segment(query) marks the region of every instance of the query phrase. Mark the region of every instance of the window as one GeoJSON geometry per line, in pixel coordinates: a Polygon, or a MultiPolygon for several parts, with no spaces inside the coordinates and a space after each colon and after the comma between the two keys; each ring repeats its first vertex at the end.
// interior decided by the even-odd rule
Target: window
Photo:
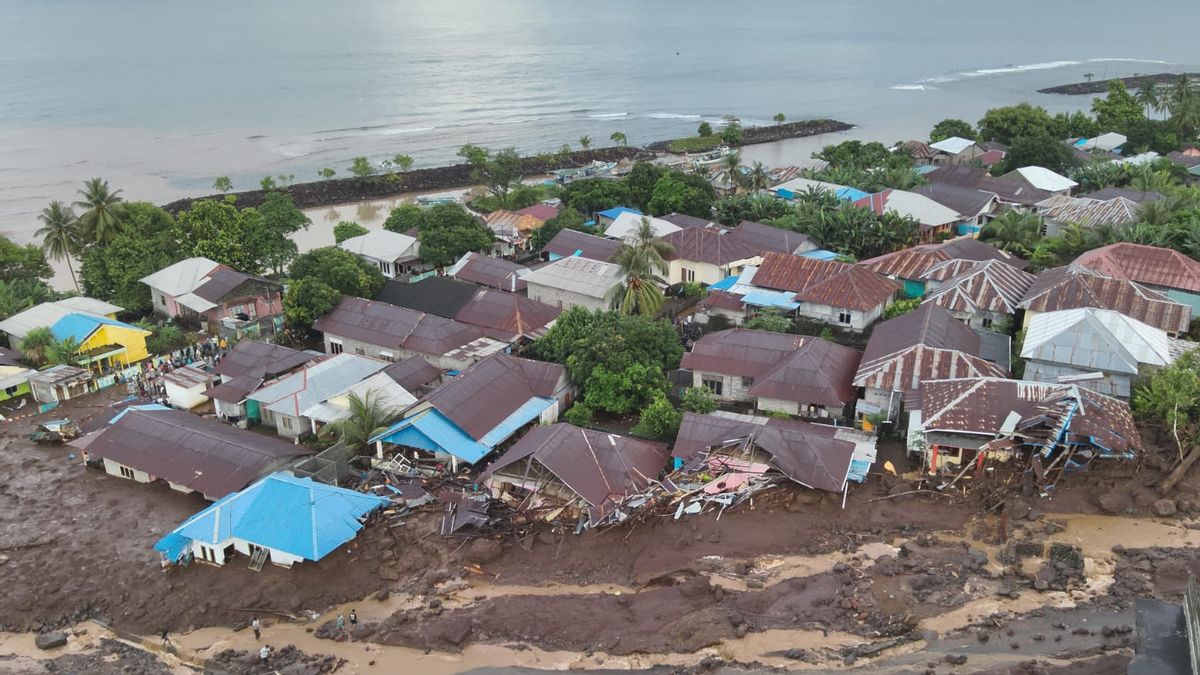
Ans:
{"type": "Polygon", "coordinates": [[[395,357],[393,353],[389,351],[380,351],[379,355],[381,359],[391,362],[395,362],[395,357]]]}
{"type": "Polygon", "coordinates": [[[682,269],[682,280],[685,282],[695,282],[695,270],[684,267],[680,269],[682,269]]]}
{"type": "Polygon", "coordinates": [[[159,301],[161,305],[166,306],[166,300],[165,295],[160,294],[159,297],[159,301]]]}
{"type": "Polygon", "coordinates": [[[753,386],[754,382],[754,377],[747,377],[743,376],[741,379],[741,383],[744,388],[749,388],[753,386]]]}
{"type": "Polygon", "coordinates": [[[339,354],[343,352],[343,346],[340,340],[331,339],[329,342],[329,354],[339,354]]]}
{"type": "Polygon", "coordinates": [[[365,355],[365,349],[361,347],[357,347],[356,349],[355,347],[355,354],[358,355],[365,355]]]}
{"type": "Polygon", "coordinates": [[[838,321],[843,324],[850,324],[852,320],[852,317],[850,312],[846,310],[840,310],[839,312],[838,321]]]}
{"type": "Polygon", "coordinates": [[[719,396],[723,394],[723,380],[703,378],[702,381],[702,386],[710,390],[715,395],[719,396]]]}
{"type": "Polygon", "coordinates": [[[392,264],[384,261],[380,261],[379,266],[382,273],[386,276],[392,276],[392,264]]]}
{"type": "Polygon", "coordinates": [[[289,431],[293,429],[293,422],[291,417],[282,415],[278,418],[283,428],[289,431]]]}
{"type": "Polygon", "coordinates": [[[993,327],[993,319],[989,317],[985,317],[981,319],[982,328],[989,329],[993,327]]]}
{"type": "Polygon", "coordinates": [[[6,387],[5,394],[10,397],[15,395],[19,387],[17,386],[6,387]]]}
{"type": "Polygon", "coordinates": [[[134,470],[128,467],[124,466],[120,466],[119,470],[122,477],[129,479],[134,479],[135,475],[134,470]]]}

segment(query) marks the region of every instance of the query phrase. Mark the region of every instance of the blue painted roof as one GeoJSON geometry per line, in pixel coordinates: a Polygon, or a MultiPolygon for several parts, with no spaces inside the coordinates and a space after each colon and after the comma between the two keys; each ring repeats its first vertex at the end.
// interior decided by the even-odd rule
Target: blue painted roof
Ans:
{"type": "Polygon", "coordinates": [[[122,410],[109,420],[109,424],[114,424],[129,412],[134,410],[143,411],[161,411],[172,410],[169,407],[158,404],[143,404],[141,405],[131,405],[122,410]]]}
{"type": "Polygon", "coordinates": [[[835,260],[839,255],[838,253],[822,249],[817,249],[800,254],[802,256],[822,260],[835,260]]]}
{"type": "Polygon", "coordinates": [[[869,196],[870,193],[850,187],[845,187],[837,190],[835,194],[839,199],[847,201],[854,201],[869,196]]]}
{"type": "Polygon", "coordinates": [[[794,309],[798,308],[800,304],[794,300],[795,292],[789,292],[760,289],[756,289],[749,292],[742,297],[745,304],[763,307],[774,307],[786,309],[794,309]]]}
{"type": "Polygon", "coordinates": [[[432,452],[443,452],[473,464],[491,452],[492,447],[480,444],[436,409],[429,409],[411,417],[398,421],[382,433],[372,438],[371,443],[380,440],[393,444],[419,448],[432,452]]]}
{"type": "Polygon", "coordinates": [[[277,473],[266,477],[239,492],[231,493],[190,518],[154,545],[155,549],[177,560],[191,540],[216,545],[233,538],[278,550],[315,562],[354,537],[362,528],[361,517],[390,503],[386,499],[316,482],[308,478],[299,478],[286,473],[277,473]]]}
{"type": "Polygon", "coordinates": [[[483,436],[480,440],[481,444],[490,448],[494,448],[508,438],[521,427],[537,418],[546,410],[555,404],[555,398],[532,397],[483,436]]]}
{"type": "Polygon", "coordinates": [[[920,175],[924,175],[940,168],[938,165],[920,165],[922,166],[913,167],[913,170],[920,175]]]}
{"type": "Polygon", "coordinates": [[[133,325],[99,316],[79,313],[69,313],[59,320],[50,328],[56,339],[61,340],[71,337],[79,342],[83,342],[89,337],[102,325],[107,325],[148,332],[133,325]]]}
{"type": "Polygon", "coordinates": [[[707,287],[711,290],[719,290],[726,291],[733,287],[738,282],[739,276],[729,276],[707,287]]]}
{"type": "Polygon", "coordinates": [[[641,210],[629,207],[619,206],[597,213],[601,217],[615,219],[623,213],[627,212],[642,216],[641,210]]]}

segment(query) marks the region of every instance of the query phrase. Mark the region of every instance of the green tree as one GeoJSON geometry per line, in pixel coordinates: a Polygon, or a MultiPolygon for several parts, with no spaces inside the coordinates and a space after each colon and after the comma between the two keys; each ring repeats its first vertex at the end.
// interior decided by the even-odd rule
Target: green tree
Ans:
{"type": "Polygon", "coordinates": [[[484,185],[490,194],[496,197],[502,205],[506,204],[509,193],[519,181],[522,174],[520,158],[515,149],[510,147],[494,152],[476,146],[469,145],[461,147],[458,154],[466,159],[471,166],[471,181],[484,185]]]}
{"type": "Polygon", "coordinates": [[[53,275],[53,271],[46,259],[45,253],[41,247],[36,245],[19,245],[0,235],[0,280],[11,281],[22,279],[50,279],[53,275]]]}
{"type": "Polygon", "coordinates": [[[392,161],[396,167],[398,167],[402,172],[406,172],[410,170],[414,164],[414,160],[412,157],[405,154],[398,154],[393,157],[392,161]]]}
{"type": "Polygon", "coordinates": [[[1138,90],[1135,96],[1137,100],[1144,108],[1144,114],[1146,118],[1150,118],[1152,112],[1158,110],[1160,105],[1160,91],[1156,82],[1150,79],[1147,79],[1139,84],[1138,90]]]}
{"type": "Polygon", "coordinates": [[[265,176],[260,181],[260,186],[261,190],[269,192],[275,190],[278,186],[273,176],[265,176]]]}
{"type": "Polygon", "coordinates": [[[619,146],[624,147],[628,145],[628,138],[624,132],[617,131],[610,134],[610,140],[615,143],[619,146]]]}
{"type": "Polygon", "coordinates": [[[486,251],[491,248],[494,238],[493,232],[480,222],[459,204],[438,204],[429,209],[425,214],[419,229],[422,260],[426,263],[438,267],[452,264],[465,253],[486,251]]]}
{"type": "Polygon", "coordinates": [[[773,120],[778,124],[782,124],[786,120],[786,116],[782,113],[777,113],[773,116],[773,120]]]}
{"type": "Polygon", "coordinates": [[[310,219],[296,206],[291,196],[283,192],[272,192],[266,196],[262,204],[257,207],[258,219],[249,214],[246,221],[244,245],[253,255],[259,268],[272,270],[278,274],[299,252],[292,235],[301,230],[307,230],[311,223],[310,219]]]}
{"type": "Polygon", "coordinates": [[[586,231],[585,223],[587,218],[571,207],[565,207],[554,217],[546,221],[541,228],[535,230],[530,240],[530,244],[533,250],[540,250],[563,229],[571,229],[581,231],[586,231]]]}
{"type": "Polygon", "coordinates": [[[586,151],[590,148],[591,142],[590,136],[585,135],[579,138],[579,142],[582,150],[586,151]]]}
{"type": "Polygon", "coordinates": [[[353,159],[349,170],[352,175],[357,178],[365,178],[376,174],[376,169],[367,157],[358,156],[353,159]]]}
{"type": "Polygon", "coordinates": [[[71,259],[79,254],[82,249],[82,237],[79,231],[78,222],[71,208],[58,201],[52,201],[38,216],[43,226],[33,235],[42,241],[43,252],[53,259],[66,262],[75,290],[80,290],[71,259]]]}
{"type": "Polygon", "coordinates": [[[1124,133],[1135,124],[1144,119],[1141,105],[1136,97],[1128,91],[1123,81],[1119,79],[1109,81],[1107,97],[1094,99],[1092,105],[1092,112],[1100,128],[1109,131],[1124,133]]]}
{"type": "Polygon", "coordinates": [[[700,137],[708,137],[713,135],[713,130],[710,124],[706,121],[702,121],[698,127],[697,132],[700,137]]]}
{"type": "Polygon", "coordinates": [[[593,216],[598,212],[630,203],[629,190],[624,182],[592,178],[572,182],[565,188],[562,199],[565,204],[586,215],[593,216]]]}
{"type": "Polygon", "coordinates": [[[342,294],[326,283],[316,278],[303,278],[288,285],[284,300],[285,318],[289,324],[295,326],[310,327],[314,321],[327,314],[341,301],[342,294]]]}
{"type": "Polygon", "coordinates": [[[1072,113],[1060,112],[1053,116],[1051,126],[1049,130],[1053,138],[1057,139],[1074,138],[1090,138],[1098,135],[1103,131],[1092,117],[1081,110],[1077,110],[1072,113]]]}
{"type": "Polygon", "coordinates": [[[385,221],[383,226],[385,230],[404,234],[415,228],[420,228],[425,219],[425,210],[414,204],[404,204],[392,210],[389,216],[385,221]]]}
{"type": "Polygon", "coordinates": [[[729,145],[740,145],[743,141],[744,135],[744,131],[740,123],[735,120],[731,120],[725,126],[722,131],[721,136],[723,142],[729,145]]]}
{"type": "Polygon", "coordinates": [[[1004,161],[997,165],[996,172],[1002,174],[1022,167],[1037,166],[1064,174],[1069,172],[1078,164],[1068,146],[1043,131],[1029,135],[1017,137],[1012,143],[1004,161]]]}
{"type": "Polygon", "coordinates": [[[0,319],[5,319],[29,308],[42,303],[59,299],[59,295],[47,286],[44,281],[34,278],[22,278],[9,281],[0,280],[0,319]]]}
{"type": "Polygon", "coordinates": [[[671,245],[656,237],[650,219],[643,217],[636,231],[622,242],[612,260],[621,268],[622,281],[609,291],[608,296],[611,307],[625,314],[655,315],[661,307],[663,300],[662,287],[665,283],[661,276],[668,272],[666,257],[674,250],[671,245]]]}
{"type": "Polygon", "coordinates": [[[594,412],[581,402],[577,402],[563,414],[563,419],[567,422],[578,427],[590,427],[594,421],[594,412]]]}
{"type": "Polygon", "coordinates": [[[790,208],[787,202],[770,195],[752,193],[751,194],[724,197],[713,203],[717,222],[727,225],[736,225],[744,221],[765,222],[781,217],[789,212],[790,208]]]}
{"type": "Polygon", "coordinates": [[[1002,250],[1024,257],[1030,256],[1041,237],[1042,219],[1036,215],[1013,210],[1008,210],[992,220],[982,229],[980,237],[983,241],[990,243],[1002,250]]]}
{"type": "Polygon", "coordinates": [[[73,336],[68,336],[52,341],[45,349],[45,357],[47,362],[54,365],[75,365],[78,359],[79,351],[81,346],[78,340],[73,336]]]}
{"type": "Polygon", "coordinates": [[[355,392],[349,395],[348,416],[328,424],[320,430],[320,436],[335,436],[350,449],[360,450],[368,447],[372,437],[385,431],[388,425],[400,415],[401,411],[394,407],[388,406],[379,391],[369,390],[361,396],[355,392]]]}
{"type": "Polygon", "coordinates": [[[648,205],[650,213],[657,216],[675,212],[702,218],[710,218],[712,214],[712,206],[716,199],[715,189],[705,177],[695,174],[684,175],[673,171],[664,175],[656,184],[648,205]]]}
{"type": "Polygon", "coordinates": [[[740,151],[730,153],[722,157],[718,165],[722,168],[717,172],[717,177],[723,177],[724,181],[728,183],[733,194],[737,194],[744,182],[742,171],[741,155],[740,151]]]}
{"type": "Polygon", "coordinates": [[[85,294],[120,306],[131,312],[143,312],[152,308],[149,288],[140,279],[192,254],[176,239],[176,225],[174,219],[158,206],[145,202],[131,202],[124,205],[123,216],[124,228],[106,246],[87,246],[81,255],[79,276],[85,294]]]}
{"type": "Polygon", "coordinates": [[[756,330],[781,333],[788,333],[794,326],[793,321],[777,310],[771,309],[767,309],[760,312],[745,322],[744,327],[749,330],[756,330]]]}
{"type": "Polygon", "coordinates": [[[669,441],[674,440],[678,433],[682,418],[682,413],[673,406],[665,394],[659,392],[647,406],[641,411],[638,424],[633,427],[632,433],[640,437],[669,441]]]}
{"type": "Polygon", "coordinates": [[[717,403],[711,391],[705,387],[690,387],[684,390],[681,402],[681,407],[683,411],[691,412],[701,414],[706,414],[715,411],[718,407],[717,403]]]}
{"type": "Polygon", "coordinates": [[[986,141],[994,141],[1010,145],[1018,137],[1036,136],[1042,132],[1049,133],[1052,127],[1052,119],[1044,108],[1023,102],[1017,105],[990,109],[978,123],[979,139],[986,141]]]}
{"type": "Polygon", "coordinates": [[[1176,442],[1180,458],[1187,452],[1197,452],[1194,448],[1200,432],[1200,353],[1194,349],[1184,354],[1169,366],[1154,373],[1146,384],[1137,389],[1133,398],[1133,410],[1139,417],[1161,423],[1176,442]]]}
{"type": "Polygon", "coordinates": [[[192,203],[189,209],[180,213],[176,222],[177,238],[187,255],[206,257],[240,271],[252,274],[259,274],[264,270],[256,253],[246,242],[250,228],[256,226],[247,221],[260,219],[258,212],[252,208],[239,211],[230,200],[199,200],[192,203]]]}
{"type": "Polygon", "coordinates": [[[919,298],[913,298],[899,300],[886,307],[882,315],[882,319],[886,320],[906,314],[916,309],[920,306],[921,302],[919,298]]]}
{"type": "Polygon", "coordinates": [[[1170,118],[1180,131],[1183,140],[1189,143],[1196,139],[1197,132],[1200,128],[1200,86],[1190,75],[1185,73],[1180,76],[1173,85],[1168,86],[1165,98],[1165,107],[1170,113],[1170,118]]]}
{"type": "Polygon", "coordinates": [[[73,205],[82,210],[79,221],[82,232],[92,242],[105,244],[110,242],[122,229],[122,215],[123,199],[120,195],[122,190],[110,190],[107,182],[99,178],[93,178],[86,182],[83,189],[79,190],[80,199],[73,205]]]}
{"type": "Polygon", "coordinates": [[[765,165],[759,161],[755,161],[751,166],[749,173],[745,177],[745,186],[748,191],[756,193],[766,189],[772,185],[772,179],[765,165]]]}
{"type": "Polygon", "coordinates": [[[622,182],[626,190],[625,203],[644,212],[649,212],[649,203],[653,195],[653,190],[660,179],[670,171],[665,166],[648,162],[641,161],[635,163],[622,182]]]}
{"type": "Polygon", "coordinates": [[[146,339],[147,350],[152,354],[168,354],[188,345],[188,336],[177,326],[169,322],[165,322],[159,325],[155,325],[144,322],[139,322],[140,326],[152,332],[151,336],[146,339]]]}
{"type": "Polygon", "coordinates": [[[930,133],[930,142],[935,143],[953,137],[957,137],[972,140],[976,140],[976,133],[971,124],[961,119],[949,118],[940,121],[933,127],[930,133]]]}
{"type": "Polygon", "coordinates": [[[289,277],[293,283],[306,279],[313,279],[321,282],[338,293],[364,298],[372,298],[383,286],[385,279],[377,266],[369,264],[357,256],[334,246],[314,249],[300,255],[292,262],[288,271],[289,277]]]}
{"type": "Polygon", "coordinates": [[[336,243],[340,244],[345,240],[367,234],[369,230],[358,223],[347,221],[343,221],[334,226],[333,231],[336,243]]]}
{"type": "Polygon", "coordinates": [[[336,175],[336,171],[332,168],[328,167],[325,167],[317,171],[317,175],[322,178],[327,180],[332,178],[336,175]]]}
{"type": "Polygon", "coordinates": [[[30,329],[20,341],[21,352],[25,359],[35,366],[40,366],[46,363],[49,349],[56,340],[50,328],[43,326],[30,329]]]}
{"type": "Polygon", "coordinates": [[[213,188],[222,193],[227,193],[233,189],[232,183],[229,177],[225,176],[219,176],[214,181],[213,188]]]}

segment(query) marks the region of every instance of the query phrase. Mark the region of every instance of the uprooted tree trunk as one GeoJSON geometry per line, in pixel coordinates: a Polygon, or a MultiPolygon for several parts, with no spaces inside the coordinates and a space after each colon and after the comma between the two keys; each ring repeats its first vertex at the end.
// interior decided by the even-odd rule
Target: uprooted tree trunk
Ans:
{"type": "Polygon", "coordinates": [[[1200,457],[1200,446],[1193,446],[1168,476],[1157,488],[1161,494],[1169,494],[1180,480],[1185,476],[1191,467],[1200,457]]]}

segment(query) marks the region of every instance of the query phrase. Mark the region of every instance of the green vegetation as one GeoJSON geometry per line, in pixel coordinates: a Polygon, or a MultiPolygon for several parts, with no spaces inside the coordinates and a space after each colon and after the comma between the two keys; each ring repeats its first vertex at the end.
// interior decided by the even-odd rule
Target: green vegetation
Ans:
{"type": "Polygon", "coordinates": [[[328,167],[325,167],[317,171],[318,176],[326,180],[332,179],[336,175],[336,171],[332,168],[328,167]]]}
{"type": "Polygon", "coordinates": [[[558,186],[544,183],[532,185],[516,183],[506,197],[502,199],[494,195],[489,194],[476,198],[469,202],[469,207],[479,212],[488,213],[500,209],[519,210],[559,196],[561,191],[558,186]]]}
{"type": "Polygon", "coordinates": [[[571,207],[564,207],[557,216],[546,221],[541,228],[534,231],[530,239],[531,250],[540,250],[563,229],[570,229],[589,233],[589,228],[585,227],[586,220],[585,216],[571,207]]]}
{"type": "Polygon", "coordinates": [[[471,165],[471,181],[484,185],[490,194],[498,198],[500,205],[507,206],[509,194],[521,179],[521,168],[520,157],[512,147],[493,152],[485,148],[467,144],[461,147],[457,154],[471,165]]]}
{"type": "Polygon", "coordinates": [[[374,175],[377,169],[373,166],[368,158],[360,156],[353,159],[349,171],[354,177],[363,178],[374,175]]]}
{"type": "Polygon", "coordinates": [[[730,145],[740,145],[744,137],[744,131],[740,123],[735,120],[730,120],[723,129],[721,134],[721,138],[724,143],[730,145]]]}
{"type": "Polygon", "coordinates": [[[493,233],[459,204],[438,204],[426,210],[414,205],[403,205],[393,210],[384,224],[385,229],[403,233],[415,227],[421,244],[421,257],[427,263],[439,267],[451,264],[468,252],[485,252],[490,249],[494,240],[493,233]]]}
{"type": "Polygon", "coordinates": [[[45,362],[51,365],[74,365],[77,361],[80,348],[80,344],[74,336],[67,336],[67,337],[53,341],[45,347],[45,362]]]}
{"type": "Polygon", "coordinates": [[[948,118],[942,120],[935,125],[930,132],[930,143],[935,143],[953,137],[964,138],[970,140],[976,140],[977,136],[975,129],[971,124],[961,119],[948,118]]]}
{"type": "Polygon", "coordinates": [[[717,221],[723,224],[733,226],[743,221],[766,222],[782,217],[792,210],[787,202],[770,195],[756,194],[748,194],[730,196],[719,199],[714,203],[714,207],[717,221]]]}
{"type": "Polygon", "coordinates": [[[157,206],[146,202],[130,202],[124,204],[122,210],[124,228],[104,246],[87,241],[80,257],[79,277],[85,294],[121,306],[132,312],[145,312],[152,308],[149,288],[140,279],[190,255],[189,251],[184,250],[176,235],[176,224],[174,218],[157,206]]]}
{"type": "Polygon", "coordinates": [[[675,153],[696,153],[705,152],[716,149],[725,143],[723,139],[710,133],[709,135],[676,139],[670,141],[668,145],[668,151],[675,153]]]}
{"type": "Polygon", "coordinates": [[[773,309],[768,309],[760,312],[745,322],[744,327],[750,330],[757,330],[782,333],[786,333],[791,332],[794,327],[792,320],[777,310],[773,309]]]}
{"type": "Polygon", "coordinates": [[[716,196],[715,190],[704,176],[673,171],[661,166],[640,162],[634,165],[629,174],[620,180],[588,179],[573,181],[562,191],[561,198],[565,204],[588,216],[616,206],[630,206],[655,216],[676,212],[709,219],[716,196]]]}
{"type": "Polygon", "coordinates": [[[612,260],[621,268],[622,281],[610,290],[608,296],[611,307],[625,314],[656,315],[661,307],[664,297],[660,286],[665,283],[661,275],[667,274],[668,266],[666,258],[673,250],[671,245],[656,237],[649,219],[643,217],[637,230],[619,246],[612,260]]]}
{"type": "Polygon", "coordinates": [[[713,130],[710,124],[706,121],[702,121],[698,126],[697,132],[698,136],[703,137],[709,137],[713,136],[713,130]]]}
{"type": "Polygon", "coordinates": [[[808,235],[827,249],[857,259],[866,259],[916,244],[920,225],[910,217],[901,217],[890,211],[878,216],[871,210],[840,201],[831,193],[824,191],[812,191],[798,196],[786,215],[762,222],[808,235]]]}
{"type": "Polygon", "coordinates": [[[655,184],[650,201],[647,206],[650,213],[657,216],[674,212],[702,218],[711,218],[711,209],[717,195],[711,183],[703,176],[696,174],[683,174],[676,172],[670,172],[665,175],[655,184]]]}
{"type": "Polygon", "coordinates": [[[358,450],[368,447],[370,439],[374,436],[385,431],[389,423],[400,415],[400,410],[386,405],[378,391],[370,390],[361,397],[356,393],[349,394],[349,415],[342,419],[332,422],[321,428],[320,436],[334,436],[349,448],[358,450]]]}
{"type": "Polygon", "coordinates": [[[188,336],[179,327],[167,321],[157,325],[146,321],[139,321],[137,325],[153,333],[146,340],[147,349],[152,354],[167,354],[188,345],[188,336]]]}
{"type": "Polygon", "coordinates": [[[273,176],[264,176],[260,181],[260,188],[264,191],[269,191],[274,190],[278,187],[273,176]]]}
{"type": "Polygon", "coordinates": [[[120,195],[121,190],[110,190],[107,182],[99,178],[93,178],[86,182],[83,189],[79,191],[80,199],[73,204],[82,211],[79,220],[80,227],[89,240],[99,243],[110,243],[122,229],[123,199],[120,195]]]}
{"type": "Polygon", "coordinates": [[[586,151],[590,148],[591,142],[590,136],[584,135],[579,139],[579,143],[582,150],[586,151]]]}
{"type": "Polygon", "coordinates": [[[83,244],[77,219],[72,209],[58,201],[53,201],[38,215],[43,227],[36,231],[34,236],[42,241],[43,251],[53,259],[66,262],[73,285],[78,292],[79,286],[71,259],[77,257],[82,250],[83,244]]]}
{"type": "Polygon", "coordinates": [[[639,417],[639,422],[632,429],[632,434],[646,438],[665,441],[674,440],[678,433],[682,418],[682,413],[674,407],[664,393],[659,392],[653,399],[642,411],[639,417]]]}
{"type": "Polygon", "coordinates": [[[307,327],[338,304],[343,294],[371,299],[384,284],[385,279],[377,267],[366,262],[353,254],[336,247],[322,247],[302,254],[293,261],[288,271],[290,282],[284,300],[285,317],[292,326],[307,327]]]}
{"type": "Polygon", "coordinates": [[[370,231],[367,228],[354,222],[347,221],[343,221],[334,226],[333,231],[335,238],[335,242],[339,244],[348,239],[364,235],[370,231]]]}
{"type": "Polygon", "coordinates": [[[772,119],[778,124],[782,124],[786,119],[785,113],[776,113],[772,119]]]}
{"type": "Polygon", "coordinates": [[[846,141],[834,146],[827,146],[812,156],[828,163],[824,169],[804,171],[804,175],[811,179],[849,186],[871,193],[890,188],[894,189],[909,190],[925,183],[925,179],[909,165],[909,154],[900,149],[890,150],[878,142],[846,141]]]}
{"type": "Polygon", "coordinates": [[[614,143],[621,147],[624,147],[628,145],[628,140],[627,135],[623,132],[618,131],[614,132],[610,135],[610,140],[614,143]]]}
{"type": "Polygon", "coordinates": [[[913,311],[919,307],[921,303],[920,298],[913,298],[899,300],[886,307],[882,315],[882,320],[886,320],[894,318],[913,311]]]}
{"type": "Polygon", "coordinates": [[[42,326],[29,330],[21,341],[22,354],[27,361],[36,366],[40,366],[46,363],[48,350],[55,341],[54,335],[49,327],[42,326]]]}
{"type": "Polygon", "coordinates": [[[690,387],[684,391],[681,402],[681,407],[684,411],[702,414],[706,414],[715,411],[718,406],[716,401],[711,391],[705,387],[690,387]]]}
{"type": "Polygon", "coordinates": [[[233,189],[232,183],[229,177],[225,176],[221,176],[214,179],[213,188],[219,192],[226,193],[233,189]]]}

